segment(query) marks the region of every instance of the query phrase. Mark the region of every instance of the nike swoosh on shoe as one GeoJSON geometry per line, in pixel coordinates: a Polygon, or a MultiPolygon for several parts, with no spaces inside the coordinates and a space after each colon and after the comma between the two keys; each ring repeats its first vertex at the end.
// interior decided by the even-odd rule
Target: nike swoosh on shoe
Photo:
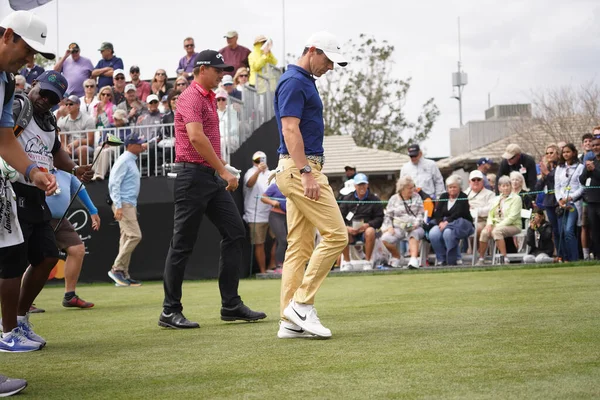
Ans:
{"type": "Polygon", "coordinates": [[[299,318],[303,321],[307,320],[306,319],[306,315],[303,316],[301,315],[292,307],[292,309],[299,318]]]}

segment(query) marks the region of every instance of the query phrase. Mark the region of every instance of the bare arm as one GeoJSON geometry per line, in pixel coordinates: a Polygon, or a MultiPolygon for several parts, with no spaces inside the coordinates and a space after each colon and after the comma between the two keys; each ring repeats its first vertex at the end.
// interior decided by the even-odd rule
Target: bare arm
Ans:
{"type": "Polygon", "coordinates": [[[71,54],[70,50],[67,50],[65,54],[55,65],[53,69],[57,72],[62,72],[63,63],[71,54]]]}
{"type": "Polygon", "coordinates": [[[285,143],[289,153],[295,164],[298,169],[301,169],[308,164],[304,151],[304,142],[299,127],[300,119],[295,117],[284,117],[281,119],[282,127],[282,131],[285,143]]]}
{"type": "Polygon", "coordinates": [[[259,174],[260,176],[261,170],[259,169],[257,169],[251,177],[249,178],[247,183],[246,184],[247,187],[251,188],[256,184],[259,174]]]}

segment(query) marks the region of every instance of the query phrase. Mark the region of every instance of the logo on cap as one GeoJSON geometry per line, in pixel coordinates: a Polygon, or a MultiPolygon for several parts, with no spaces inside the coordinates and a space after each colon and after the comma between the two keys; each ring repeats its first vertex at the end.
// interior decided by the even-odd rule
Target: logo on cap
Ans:
{"type": "Polygon", "coordinates": [[[41,38],[45,38],[48,36],[46,34],[42,33],[41,34],[41,38]]]}

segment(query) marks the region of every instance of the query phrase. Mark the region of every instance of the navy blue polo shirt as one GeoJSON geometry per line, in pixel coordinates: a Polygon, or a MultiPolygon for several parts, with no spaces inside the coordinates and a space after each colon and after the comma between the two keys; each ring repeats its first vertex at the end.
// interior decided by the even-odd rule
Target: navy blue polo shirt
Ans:
{"type": "MultiPolygon", "coordinates": [[[[100,59],[94,69],[99,69],[107,67],[111,67],[114,70],[120,69],[124,69],[124,65],[122,60],[114,55],[110,60],[106,60],[103,58],[100,59]]],[[[105,86],[113,86],[113,77],[100,76],[98,78],[98,90],[105,86]]]]}
{"type": "Polygon", "coordinates": [[[290,65],[287,70],[281,77],[275,92],[274,102],[276,118],[279,130],[280,142],[278,153],[283,154],[288,153],[282,132],[281,117],[295,117],[300,119],[299,127],[304,143],[305,155],[323,155],[323,140],[324,134],[323,105],[315,84],[315,79],[304,69],[295,65],[290,65]]]}

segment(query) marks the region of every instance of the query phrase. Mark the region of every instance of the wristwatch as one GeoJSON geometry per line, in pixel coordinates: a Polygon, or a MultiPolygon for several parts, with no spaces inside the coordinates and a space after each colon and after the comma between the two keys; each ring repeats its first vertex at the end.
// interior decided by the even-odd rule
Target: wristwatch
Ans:
{"type": "Polygon", "coordinates": [[[308,165],[305,165],[301,170],[300,168],[300,173],[302,174],[307,173],[311,173],[312,169],[310,166],[311,165],[306,164],[308,165]]]}
{"type": "Polygon", "coordinates": [[[72,175],[76,175],[76,172],[79,167],[80,167],[79,165],[75,165],[72,170],[71,173],[72,175]]]}

